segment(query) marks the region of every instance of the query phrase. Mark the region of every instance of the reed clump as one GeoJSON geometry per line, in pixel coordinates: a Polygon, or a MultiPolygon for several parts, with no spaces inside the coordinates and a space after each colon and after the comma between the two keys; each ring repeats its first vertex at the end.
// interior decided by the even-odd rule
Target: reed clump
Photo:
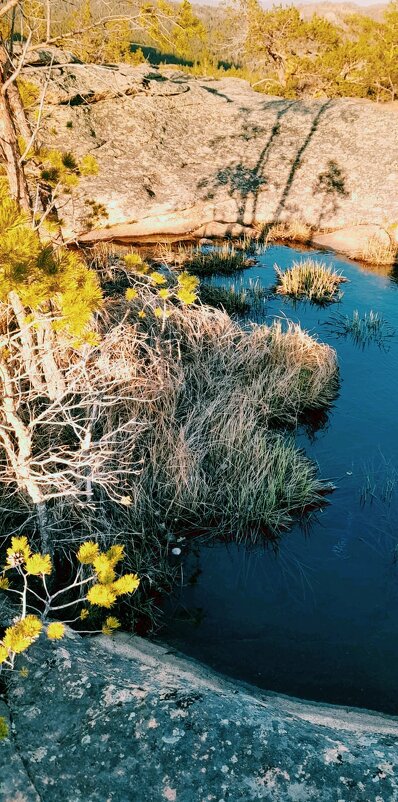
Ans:
{"type": "Polygon", "coordinates": [[[249,280],[247,287],[240,283],[233,282],[227,285],[219,285],[207,283],[201,283],[199,290],[199,296],[202,303],[221,309],[233,316],[245,316],[251,311],[255,312],[262,307],[264,299],[267,297],[267,291],[262,287],[258,281],[249,280]]]}
{"type": "Polygon", "coordinates": [[[294,262],[290,269],[283,271],[275,264],[277,279],[276,293],[298,299],[307,299],[314,303],[324,305],[338,300],[341,296],[339,288],[341,283],[347,281],[344,277],[322,262],[317,262],[312,259],[308,258],[298,262],[294,262]]]}
{"type": "Polygon", "coordinates": [[[148,290],[126,308],[122,299],[114,299],[107,312],[123,322],[104,338],[101,358],[115,374],[131,375],[135,399],[129,401],[127,415],[135,424],[134,448],[123,459],[132,469],[127,479],[130,503],[125,512],[129,520],[129,528],[157,534],[206,530],[220,536],[254,540],[262,534],[275,534],[287,528],[295,517],[322,503],[326,486],[318,477],[316,467],[294,444],[292,433],[301,413],[306,409],[328,407],[336,392],[337,370],[335,352],[329,346],[319,343],[295,325],[254,326],[245,332],[224,312],[205,306],[174,309],[162,322],[154,315],[158,299],[148,290]],[[146,318],[137,318],[144,307],[146,318]],[[287,427],[290,435],[282,434],[287,427]]]}

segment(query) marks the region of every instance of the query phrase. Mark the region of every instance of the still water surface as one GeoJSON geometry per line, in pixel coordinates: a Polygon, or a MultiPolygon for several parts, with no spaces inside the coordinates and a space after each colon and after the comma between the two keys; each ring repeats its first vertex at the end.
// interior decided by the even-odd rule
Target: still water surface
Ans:
{"type": "MultiPolygon", "coordinates": [[[[311,253],[313,257],[334,265],[350,282],[341,286],[344,294],[341,303],[320,309],[309,304],[274,299],[264,304],[264,320],[268,322],[274,316],[287,316],[337,349],[341,382],[340,393],[323,426],[312,436],[300,430],[297,440],[319,466],[320,476],[337,484],[328,507],[313,520],[308,533],[297,526],[281,538],[277,553],[266,547],[218,543],[195,544],[182,555],[183,586],[168,604],[162,640],[224,672],[268,689],[304,698],[364,707],[398,715],[398,275],[393,269],[374,272],[332,254],[311,253]],[[376,311],[397,331],[382,349],[372,342],[362,349],[349,338],[340,338],[324,323],[337,313],[351,313],[356,309],[361,313],[376,311]]],[[[307,254],[277,245],[268,249],[240,280],[246,285],[253,278],[268,288],[275,282],[274,262],[284,269],[307,254]]]]}

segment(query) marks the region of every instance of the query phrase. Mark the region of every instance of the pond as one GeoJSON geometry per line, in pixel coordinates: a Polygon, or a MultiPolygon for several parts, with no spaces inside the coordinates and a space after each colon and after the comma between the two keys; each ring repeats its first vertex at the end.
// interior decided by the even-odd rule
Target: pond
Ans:
{"type": "MultiPolygon", "coordinates": [[[[264,545],[253,547],[231,543],[212,542],[181,544],[181,587],[167,603],[166,622],[160,637],[167,643],[225,673],[273,691],[304,698],[383,711],[398,715],[398,426],[397,422],[398,380],[398,279],[394,270],[373,271],[329,253],[310,252],[312,257],[332,265],[346,276],[341,303],[320,308],[301,301],[296,303],[279,297],[264,301],[262,319],[266,322],[279,315],[293,320],[337,349],[341,383],[337,399],[325,420],[320,420],[317,431],[299,430],[297,440],[319,466],[320,477],[331,480],[337,486],[324,510],[314,515],[308,528],[295,527],[281,538],[277,550],[264,545]],[[352,314],[356,309],[361,314],[373,311],[380,314],[397,333],[382,343],[370,342],[362,347],[349,336],[340,336],[328,323],[337,314],[352,314]]],[[[246,285],[255,280],[268,289],[275,282],[274,263],[285,269],[308,253],[283,246],[272,246],[259,256],[257,263],[245,271],[240,280],[246,285]]],[[[214,280],[225,285],[226,278],[214,280]]]]}

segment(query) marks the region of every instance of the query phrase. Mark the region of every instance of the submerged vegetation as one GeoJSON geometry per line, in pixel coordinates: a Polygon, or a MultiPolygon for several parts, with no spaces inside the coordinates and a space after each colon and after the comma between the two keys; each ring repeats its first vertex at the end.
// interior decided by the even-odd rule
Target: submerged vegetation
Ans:
{"type": "Polygon", "coordinates": [[[314,303],[324,305],[340,299],[339,285],[346,280],[343,276],[335,271],[331,267],[308,258],[300,262],[294,262],[290,269],[283,271],[275,265],[278,283],[276,289],[277,293],[297,299],[307,299],[314,303]]]}
{"type": "Polygon", "coordinates": [[[380,347],[386,348],[389,339],[393,337],[395,332],[384,318],[384,317],[372,310],[368,313],[361,315],[357,309],[350,315],[338,315],[334,316],[325,324],[338,336],[350,336],[355,343],[363,347],[372,342],[376,343],[380,347]]]}

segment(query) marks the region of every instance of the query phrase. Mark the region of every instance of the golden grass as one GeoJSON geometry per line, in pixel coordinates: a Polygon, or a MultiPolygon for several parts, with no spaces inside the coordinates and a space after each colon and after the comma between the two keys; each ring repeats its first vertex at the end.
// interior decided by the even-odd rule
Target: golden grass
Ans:
{"type": "Polygon", "coordinates": [[[365,247],[357,257],[363,261],[378,265],[391,265],[396,263],[398,258],[398,247],[396,243],[390,242],[388,245],[376,235],[368,239],[365,247]]]}
{"type": "Polygon", "coordinates": [[[308,258],[298,262],[294,262],[290,269],[283,271],[276,265],[277,283],[276,292],[297,299],[305,298],[314,303],[325,304],[338,300],[340,296],[339,291],[340,284],[346,280],[343,276],[324,263],[317,262],[312,259],[308,258]]]}
{"type": "Polygon", "coordinates": [[[266,242],[280,241],[305,243],[309,243],[312,238],[312,231],[311,227],[302,221],[294,219],[290,221],[283,221],[270,224],[264,229],[263,235],[266,242]]]}

